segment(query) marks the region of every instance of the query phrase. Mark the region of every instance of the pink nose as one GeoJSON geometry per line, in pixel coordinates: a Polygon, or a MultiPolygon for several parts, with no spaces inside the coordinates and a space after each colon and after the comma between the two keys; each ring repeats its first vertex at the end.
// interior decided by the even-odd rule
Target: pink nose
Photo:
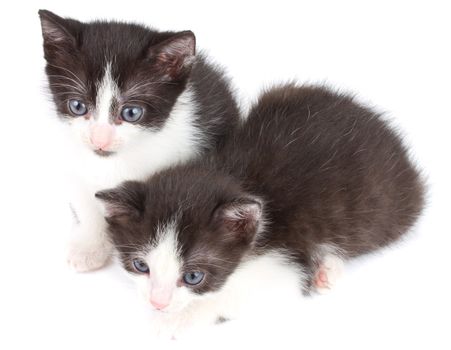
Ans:
{"type": "Polygon", "coordinates": [[[91,127],[90,134],[90,140],[92,145],[97,149],[102,150],[106,150],[111,144],[113,140],[114,131],[114,127],[108,124],[99,124],[91,127]]]}
{"type": "Polygon", "coordinates": [[[150,302],[157,310],[161,310],[167,307],[168,305],[168,303],[167,303],[156,301],[152,299],[151,298],[150,302]]]}

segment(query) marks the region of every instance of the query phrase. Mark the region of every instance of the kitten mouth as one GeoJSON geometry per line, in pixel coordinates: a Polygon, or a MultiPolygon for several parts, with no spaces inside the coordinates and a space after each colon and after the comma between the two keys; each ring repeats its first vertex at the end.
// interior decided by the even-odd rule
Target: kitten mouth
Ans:
{"type": "Polygon", "coordinates": [[[171,312],[166,310],[154,309],[153,309],[155,312],[165,314],[170,314],[171,312]]]}
{"type": "Polygon", "coordinates": [[[94,153],[102,157],[107,157],[112,155],[116,153],[115,152],[107,151],[105,151],[100,149],[98,150],[94,150],[94,153]]]}

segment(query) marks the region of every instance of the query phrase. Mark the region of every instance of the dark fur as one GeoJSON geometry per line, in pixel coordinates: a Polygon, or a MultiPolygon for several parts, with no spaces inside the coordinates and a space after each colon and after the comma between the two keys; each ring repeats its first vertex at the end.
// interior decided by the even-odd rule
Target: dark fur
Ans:
{"type": "MultiPolygon", "coordinates": [[[[69,115],[68,100],[72,98],[82,99],[87,105],[96,105],[96,86],[102,79],[107,62],[112,64],[112,75],[122,92],[122,104],[140,105],[145,110],[143,118],[137,123],[146,128],[162,128],[177,98],[190,83],[193,88],[195,101],[198,106],[197,121],[206,137],[205,147],[213,147],[226,136],[237,120],[238,110],[223,72],[219,68],[207,63],[202,55],[194,56],[195,40],[193,32],[159,32],[140,25],[117,22],[96,21],[89,23],[84,23],[71,19],[64,19],[48,11],[43,10],[39,12],[43,29],[44,41],[44,55],[47,62],[46,70],[53,99],[60,115],[69,115]],[[86,94],[81,93],[65,85],[74,85],[79,78],[86,89],[86,94]],[[146,84],[141,88],[129,94],[136,83],[146,84]]],[[[115,122],[120,123],[120,108],[116,105],[111,112],[115,122]]]]}
{"type": "Polygon", "coordinates": [[[122,260],[127,268],[135,252],[121,247],[136,245],[143,247],[154,238],[156,226],[169,221],[178,215],[179,243],[187,270],[194,267],[208,272],[205,280],[196,290],[202,292],[219,289],[242,260],[272,250],[283,251],[292,262],[300,265],[312,277],[319,244],[332,244],[344,258],[355,257],[387,245],[396,240],[414,224],[423,207],[423,185],[418,172],[412,164],[398,134],[385,123],[379,114],[357,103],[349,95],[337,94],[321,87],[297,87],[291,85],[273,89],[264,94],[250,112],[249,118],[227,143],[218,155],[161,172],[144,183],[129,182],[116,189],[102,192],[97,195],[107,202],[110,237],[121,252],[122,260]],[[261,222],[262,218],[243,215],[231,227],[225,211],[231,207],[245,211],[250,203],[262,203],[266,224],[262,233],[257,233],[255,221],[261,222]]]}

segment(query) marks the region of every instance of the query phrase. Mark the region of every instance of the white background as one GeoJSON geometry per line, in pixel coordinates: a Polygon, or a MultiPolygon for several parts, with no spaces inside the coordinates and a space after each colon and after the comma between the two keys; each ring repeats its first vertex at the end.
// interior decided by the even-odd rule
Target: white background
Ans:
{"type": "Polygon", "coordinates": [[[445,2],[345,1],[304,3],[279,1],[250,3],[229,1],[223,3],[187,1],[102,2],[70,1],[9,2],[2,5],[0,66],[1,72],[0,177],[0,294],[0,349],[107,349],[221,347],[255,347],[260,343],[287,349],[363,349],[373,348],[396,349],[450,349],[450,242],[450,192],[451,62],[451,13],[445,2]],[[257,321],[232,322],[198,334],[193,339],[158,345],[148,336],[148,306],[141,303],[135,291],[117,266],[94,273],[76,275],[66,267],[63,251],[64,237],[71,224],[60,163],[65,158],[55,126],[56,118],[45,92],[41,33],[37,14],[38,6],[81,20],[104,18],[142,22],[164,30],[191,29],[197,34],[198,47],[206,49],[215,60],[226,66],[245,105],[262,87],[278,81],[323,82],[358,94],[361,99],[386,112],[402,130],[429,182],[428,207],[416,228],[400,245],[350,263],[341,282],[330,295],[308,299],[303,310],[282,310],[285,317],[269,317],[263,304],[257,321]]]}

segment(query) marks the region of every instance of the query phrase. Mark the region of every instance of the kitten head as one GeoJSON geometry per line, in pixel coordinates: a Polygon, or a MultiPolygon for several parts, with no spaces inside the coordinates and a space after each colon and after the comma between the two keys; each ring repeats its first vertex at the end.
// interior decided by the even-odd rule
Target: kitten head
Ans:
{"type": "Polygon", "coordinates": [[[219,290],[238,266],[255,241],[258,233],[262,231],[262,204],[259,199],[245,193],[230,179],[209,174],[189,173],[182,168],[181,172],[173,169],[156,175],[147,183],[135,182],[127,182],[117,188],[99,192],[95,195],[104,202],[110,237],[118,250],[124,268],[134,275],[146,299],[157,309],[167,312],[177,312],[198,299],[205,298],[219,290]]]}
{"type": "Polygon", "coordinates": [[[99,155],[110,155],[127,146],[139,147],[141,141],[149,137],[149,133],[156,133],[163,127],[178,97],[185,89],[195,58],[195,38],[193,33],[189,31],[176,33],[168,32],[156,32],[142,26],[115,22],[102,22],[82,23],[75,20],[62,18],[48,11],[40,10],[40,14],[44,44],[44,55],[47,62],[46,70],[50,88],[59,116],[69,123],[78,140],[86,147],[99,155]]]}

